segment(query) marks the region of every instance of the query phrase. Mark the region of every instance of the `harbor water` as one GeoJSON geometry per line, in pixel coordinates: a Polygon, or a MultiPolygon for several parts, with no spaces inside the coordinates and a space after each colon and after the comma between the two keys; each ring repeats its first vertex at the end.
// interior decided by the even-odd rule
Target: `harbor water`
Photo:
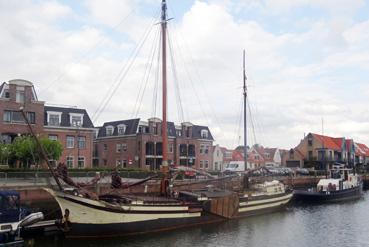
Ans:
{"type": "Polygon", "coordinates": [[[201,226],[175,230],[175,231],[155,233],[132,237],[108,239],[78,240],[61,240],[49,239],[35,240],[34,246],[60,246],[75,247],[93,246],[122,247],[151,246],[186,246],[190,247],[217,246],[239,246],[256,247],[271,246],[276,247],[297,246],[301,247],[324,246],[324,247],[331,246],[369,246],[369,192],[365,192],[364,197],[356,201],[334,204],[327,204],[315,205],[299,203],[293,203],[285,210],[281,212],[229,221],[218,224],[201,226]]]}

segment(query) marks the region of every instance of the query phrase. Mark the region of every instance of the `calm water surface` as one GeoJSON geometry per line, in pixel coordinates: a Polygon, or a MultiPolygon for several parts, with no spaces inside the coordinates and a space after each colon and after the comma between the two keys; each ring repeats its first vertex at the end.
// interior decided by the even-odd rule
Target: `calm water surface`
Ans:
{"type": "MultiPolygon", "coordinates": [[[[188,228],[169,232],[150,234],[142,236],[126,238],[118,238],[107,240],[66,240],[62,243],[58,243],[59,246],[73,247],[102,246],[115,247],[126,246],[130,247],[141,246],[186,246],[191,247],[202,246],[239,246],[256,247],[271,246],[275,247],[296,246],[301,247],[324,246],[369,246],[369,192],[365,192],[364,198],[356,201],[338,204],[314,205],[293,204],[282,212],[230,221],[219,224],[188,228]]],[[[51,240],[40,240],[35,242],[35,246],[56,246],[55,242],[51,240]]]]}

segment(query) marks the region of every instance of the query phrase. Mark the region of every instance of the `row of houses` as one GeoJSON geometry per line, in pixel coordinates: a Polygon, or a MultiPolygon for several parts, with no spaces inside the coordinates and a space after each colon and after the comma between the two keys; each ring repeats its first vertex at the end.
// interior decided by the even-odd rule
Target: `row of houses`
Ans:
{"type": "Polygon", "coordinates": [[[353,167],[356,165],[369,165],[369,148],[364,144],[353,141],[355,140],[342,137],[333,137],[312,133],[310,133],[304,137],[296,147],[289,150],[284,151],[282,157],[282,165],[289,167],[298,167],[313,168],[323,170],[331,168],[335,164],[344,164],[349,167],[353,167]]]}
{"type": "MultiPolygon", "coordinates": [[[[147,120],[135,119],[107,122],[98,128],[94,126],[86,110],[74,107],[50,106],[39,100],[34,87],[32,83],[25,80],[17,79],[0,84],[0,112],[2,121],[0,121],[0,135],[2,144],[12,143],[17,136],[28,135],[30,131],[23,118],[20,108],[23,108],[36,135],[60,142],[63,146],[63,152],[59,160],[54,162],[62,162],[71,168],[110,167],[132,167],[148,169],[159,169],[162,159],[162,121],[157,118],[151,118],[147,120]]],[[[195,167],[203,169],[213,169],[213,137],[208,127],[197,125],[187,122],[179,124],[168,122],[168,153],[169,163],[195,167]]]]}
{"type": "MultiPolygon", "coordinates": [[[[20,108],[24,109],[36,135],[42,136],[60,142],[63,146],[63,152],[58,162],[64,162],[71,168],[108,167],[131,167],[155,170],[160,168],[162,160],[162,121],[158,118],[142,119],[138,118],[125,120],[107,122],[98,128],[94,126],[86,110],[74,107],[64,107],[47,105],[44,101],[38,100],[34,85],[29,81],[17,79],[2,83],[0,87],[0,114],[2,114],[0,124],[0,135],[2,143],[11,143],[17,136],[29,134],[29,130],[23,119],[20,108]]],[[[247,148],[247,158],[248,168],[252,169],[264,166],[273,166],[302,167],[320,169],[326,169],[336,163],[345,164],[352,167],[356,164],[369,164],[369,149],[366,145],[344,137],[333,137],[310,133],[300,141],[296,147],[289,150],[283,150],[276,148],[266,148],[261,145],[255,145],[247,148]]],[[[214,139],[208,127],[186,122],[178,124],[169,121],[167,125],[168,141],[168,154],[169,164],[175,164],[216,171],[223,170],[230,161],[244,161],[242,145],[233,150],[217,145],[213,145],[214,139]]]]}
{"type": "MultiPolygon", "coordinates": [[[[281,166],[282,157],[280,148],[268,148],[258,144],[256,144],[251,147],[247,147],[247,169],[254,169],[265,166],[281,166]]],[[[213,170],[224,170],[227,165],[232,161],[244,161],[244,146],[238,146],[236,149],[232,150],[216,145],[213,149],[213,170]]]]}

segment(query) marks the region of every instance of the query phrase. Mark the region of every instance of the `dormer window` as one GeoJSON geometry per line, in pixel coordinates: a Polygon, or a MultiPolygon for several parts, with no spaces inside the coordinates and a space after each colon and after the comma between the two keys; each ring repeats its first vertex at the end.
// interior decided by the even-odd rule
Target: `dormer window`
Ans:
{"type": "Polygon", "coordinates": [[[61,114],[62,114],[61,112],[47,111],[48,123],[49,126],[60,126],[61,120],[61,114]]]}
{"type": "Polygon", "coordinates": [[[70,117],[70,125],[76,127],[81,127],[83,124],[83,118],[84,114],[76,113],[69,113],[70,117]]]}
{"type": "Polygon", "coordinates": [[[208,130],[201,130],[201,138],[206,139],[208,138],[208,130]]]}
{"type": "Polygon", "coordinates": [[[9,99],[10,98],[10,94],[9,90],[5,89],[3,95],[3,97],[9,99]]]}
{"type": "Polygon", "coordinates": [[[107,126],[106,129],[106,136],[112,136],[114,132],[114,127],[112,126],[107,126]]]}
{"type": "Polygon", "coordinates": [[[121,124],[117,126],[118,130],[118,135],[124,135],[126,130],[126,125],[125,124],[121,124]]]}
{"type": "Polygon", "coordinates": [[[16,102],[19,103],[24,103],[25,101],[25,94],[24,89],[25,91],[24,87],[17,87],[16,90],[16,102]]]}

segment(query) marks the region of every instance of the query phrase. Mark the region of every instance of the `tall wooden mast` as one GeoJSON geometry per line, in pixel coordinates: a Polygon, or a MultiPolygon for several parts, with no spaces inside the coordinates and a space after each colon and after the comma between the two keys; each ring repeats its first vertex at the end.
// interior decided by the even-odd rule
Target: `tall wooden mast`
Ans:
{"type": "Polygon", "coordinates": [[[167,7],[166,0],[162,0],[161,21],[162,46],[162,108],[163,106],[162,113],[162,149],[163,157],[161,170],[166,174],[168,171],[168,159],[167,155],[168,149],[167,124],[167,88],[166,53],[166,44],[167,22],[167,7]]]}
{"type": "Polygon", "coordinates": [[[246,103],[247,99],[247,90],[246,81],[247,79],[245,69],[245,49],[243,52],[243,88],[244,106],[244,153],[245,171],[247,168],[247,107],[246,103]]]}

